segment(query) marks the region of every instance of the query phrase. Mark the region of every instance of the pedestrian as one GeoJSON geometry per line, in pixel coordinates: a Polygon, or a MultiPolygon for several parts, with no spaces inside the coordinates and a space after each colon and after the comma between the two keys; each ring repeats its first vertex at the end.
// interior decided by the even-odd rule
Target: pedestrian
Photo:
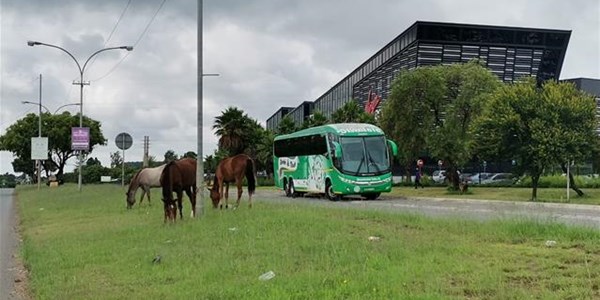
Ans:
{"type": "Polygon", "coordinates": [[[421,182],[421,176],[422,178],[421,169],[418,167],[417,166],[415,173],[415,189],[416,189],[420,186],[422,188],[424,188],[423,184],[421,182]]]}

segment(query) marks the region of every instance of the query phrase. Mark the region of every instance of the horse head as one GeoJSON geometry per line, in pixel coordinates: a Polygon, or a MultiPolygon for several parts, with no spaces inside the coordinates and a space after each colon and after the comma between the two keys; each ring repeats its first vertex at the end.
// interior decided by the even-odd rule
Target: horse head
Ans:
{"type": "Polygon", "coordinates": [[[131,191],[131,190],[125,193],[126,196],[127,208],[127,209],[131,209],[135,203],[135,191],[131,191]]]}
{"type": "Polygon", "coordinates": [[[218,185],[216,181],[217,180],[215,180],[212,187],[210,187],[206,186],[210,193],[210,197],[212,201],[214,209],[215,208],[217,208],[220,201],[220,197],[218,185]]]}

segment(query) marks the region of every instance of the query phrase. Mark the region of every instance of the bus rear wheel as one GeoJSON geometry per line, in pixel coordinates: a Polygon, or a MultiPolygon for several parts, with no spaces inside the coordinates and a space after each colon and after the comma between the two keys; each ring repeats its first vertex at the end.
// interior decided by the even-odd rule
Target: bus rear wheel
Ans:
{"type": "Polygon", "coordinates": [[[333,190],[331,182],[328,180],[326,183],[326,187],[325,192],[328,199],[332,201],[337,201],[341,199],[340,195],[335,194],[333,190]]]}

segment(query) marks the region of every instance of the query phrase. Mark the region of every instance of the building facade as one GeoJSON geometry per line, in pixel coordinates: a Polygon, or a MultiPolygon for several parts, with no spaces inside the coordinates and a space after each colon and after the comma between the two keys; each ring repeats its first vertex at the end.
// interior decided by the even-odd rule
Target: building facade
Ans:
{"type": "MultiPolygon", "coordinates": [[[[559,78],[571,32],[566,30],[559,30],[481,25],[428,22],[418,21],[411,26],[377,52],[330,89],[314,101],[313,109],[318,110],[328,117],[348,102],[354,100],[364,107],[370,90],[380,96],[383,104],[390,93],[392,81],[403,70],[409,70],[422,66],[468,62],[477,58],[500,79],[506,82],[511,82],[527,76],[537,77],[540,81],[559,78]]],[[[302,122],[297,120],[296,124],[301,126],[302,122]]]]}
{"type": "Polygon", "coordinates": [[[271,132],[276,132],[279,124],[284,117],[291,111],[295,108],[293,107],[282,107],[270,117],[267,119],[266,123],[266,127],[267,129],[273,131],[271,132]]]}

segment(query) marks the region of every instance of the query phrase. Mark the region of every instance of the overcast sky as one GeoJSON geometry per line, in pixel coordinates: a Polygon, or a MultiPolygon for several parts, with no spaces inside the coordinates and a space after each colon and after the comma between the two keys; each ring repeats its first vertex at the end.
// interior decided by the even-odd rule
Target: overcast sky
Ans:
{"type": "MultiPolygon", "coordinates": [[[[273,0],[205,0],[203,8],[204,73],[219,73],[219,77],[204,77],[203,155],[213,154],[217,140],[212,129],[214,118],[230,106],[238,107],[263,124],[280,106],[297,106],[303,101],[313,101],[417,20],[573,30],[560,79],[580,77],[600,78],[600,0],[512,0],[496,1],[474,0],[395,0],[309,0],[295,1],[273,0]]],[[[180,155],[188,151],[196,151],[197,65],[197,2],[190,0],[79,0],[75,1],[61,0],[0,0],[0,134],[4,134],[9,126],[28,113],[37,113],[37,106],[20,104],[23,100],[37,102],[39,97],[39,73],[43,76],[42,103],[52,111],[64,104],[79,102],[79,87],[71,84],[80,77],[75,62],[60,50],[42,46],[28,47],[26,41],[33,40],[61,46],[73,54],[81,64],[96,50],[111,46],[134,45],[132,53],[121,50],[103,52],[86,69],[83,79],[92,83],[84,88],[84,114],[100,122],[108,145],[95,147],[90,157],[98,157],[106,167],[110,162],[110,153],[119,151],[113,139],[122,131],[132,135],[134,144],[125,154],[127,161],[141,161],[143,154],[143,136],[150,136],[150,154],[161,160],[169,148],[180,155]]],[[[12,172],[12,153],[0,151],[0,173],[12,172]]],[[[66,106],[67,111],[78,112],[78,106],[66,106]]],[[[66,170],[74,169],[72,159],[66,170]]]]}

